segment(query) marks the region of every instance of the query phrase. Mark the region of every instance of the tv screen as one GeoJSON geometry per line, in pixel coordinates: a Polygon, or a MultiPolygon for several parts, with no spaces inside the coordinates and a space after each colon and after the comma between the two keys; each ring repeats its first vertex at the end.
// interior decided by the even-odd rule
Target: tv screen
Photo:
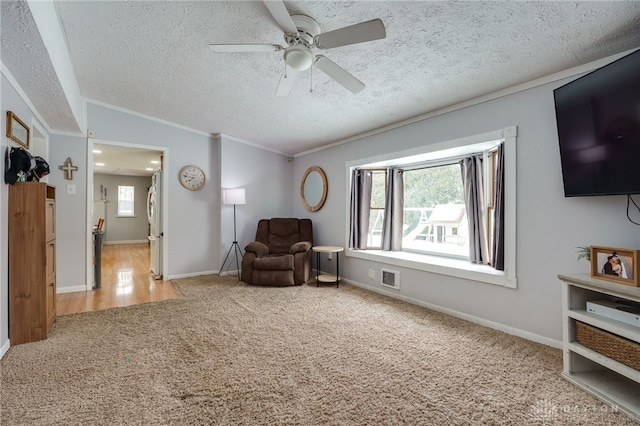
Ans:
{"type": "Polygon", "coordinates": [[[611,63],[554,90],[554,96],[565,196],[626,195],[640,193],[640,49],[611,63]]]}

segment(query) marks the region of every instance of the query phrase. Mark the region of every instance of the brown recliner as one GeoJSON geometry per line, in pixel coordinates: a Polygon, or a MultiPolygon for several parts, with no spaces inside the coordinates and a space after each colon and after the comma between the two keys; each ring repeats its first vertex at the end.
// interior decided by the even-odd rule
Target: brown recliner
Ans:
{"type": "Polygon", "coordinates": [[[272,286],[290,286],[303,284],[308,281],[311,273],[311,249],[313,241],[312,223],[310,219],[284,218],[261,219],[258,224],[255,240],[246,246],[242,263],[241,280],[249,284],[272,286]]]}

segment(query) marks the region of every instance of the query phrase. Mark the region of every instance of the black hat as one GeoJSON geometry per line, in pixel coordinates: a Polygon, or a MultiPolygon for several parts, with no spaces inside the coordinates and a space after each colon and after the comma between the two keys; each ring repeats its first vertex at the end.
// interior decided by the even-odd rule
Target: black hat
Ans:
{"type": "Polygon", "coordinates": [[[36,167],[36,161],[29,152],[22,148],[17,147],[7,148],[5,160],[5,183],[14,184],[20,177],[36,167]]]}
{"type": "Polygon", "coordinates": [[[49,164],[41,157],[36,155],[35,159],[36,165],[34,169],[30,172],[37,178],[35,179],[39,180],[43,177],[49,174],[50,172],[49,164]]]}

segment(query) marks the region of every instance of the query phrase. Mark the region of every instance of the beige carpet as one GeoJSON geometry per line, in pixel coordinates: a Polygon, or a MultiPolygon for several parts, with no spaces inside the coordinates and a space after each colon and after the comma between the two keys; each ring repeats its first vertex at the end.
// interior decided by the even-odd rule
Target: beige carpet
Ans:
{"type": "Polygon", "coordinates": [[[0,425],[46,425],[195,424],[246,425],[273,424],[292,425],[524,425],[528,424],[587,425],[631,425],[635,423],[561,378],[561,351],[346,285],[317,287],[268,288],[247,286],[233,277],[208,276],[173,281],[182,298],[162,302],[59,317],[46,341],[12,347],[1,361],[0,425]]]}

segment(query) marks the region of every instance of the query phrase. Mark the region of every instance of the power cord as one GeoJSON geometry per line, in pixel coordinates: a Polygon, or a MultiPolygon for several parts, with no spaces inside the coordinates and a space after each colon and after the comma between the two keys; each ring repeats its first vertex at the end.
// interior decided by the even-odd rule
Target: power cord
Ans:
{"type": "Polygon", "coordinates": [[[631,219],[630,214],[630,204],[631,202],[635,206],[639,213],[640,213],[640,206],[633,199],[629,193],[627,200],[627,217],[630,222],[636,225],[640,226],[640,223],[635,221],[631,219]]]}

